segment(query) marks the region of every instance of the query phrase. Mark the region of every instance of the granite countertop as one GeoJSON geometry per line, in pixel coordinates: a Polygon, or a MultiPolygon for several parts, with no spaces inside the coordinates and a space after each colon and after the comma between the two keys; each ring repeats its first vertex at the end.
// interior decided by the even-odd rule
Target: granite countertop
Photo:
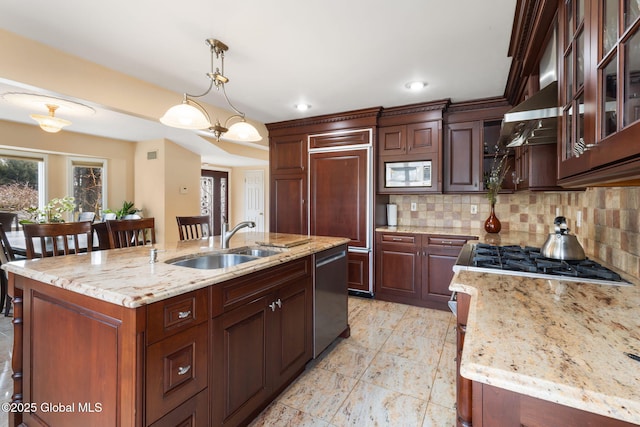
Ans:
{"type": "Polygon", "coordinates": [[[635,278],[633,286],[609,286],[557,280],[550,280],[465,271],[460,271],[454,275],[450,286],[452,290],[472,295],[461,365],[461,375],[472,380],[553,402],[640,425],[640,363],[624,355],[624,351],[640,355],[640,286],[635,278]]]}
{"type": "Polygon", "coordinates": [[[159,244],[139,247],[98,251],[79,255],[10,262],[1,267],[9,272],[108,302],[132,308],[148,304],[280,264],[349,242],[347,238],[296,235],[289,234],[245,232],[234,235],[230,242],[231,249],[255,245],[259,242],[282,253],[222,269],[204,270],[171,265],[164,261],[221,250],[219,236],[207,239],[187,241],[166,245],[159,244]],[[157,262],[150,264],[150,251],[153,247],[157,249],[157,262]]]}

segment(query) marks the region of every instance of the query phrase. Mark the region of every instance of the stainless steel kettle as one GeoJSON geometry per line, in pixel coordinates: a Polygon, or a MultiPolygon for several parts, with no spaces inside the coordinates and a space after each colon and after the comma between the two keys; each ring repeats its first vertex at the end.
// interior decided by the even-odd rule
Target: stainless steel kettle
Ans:
{"type": "Polygon", "coordinates": [[[554,221],[555,233],[550,233],[546,241],[543,245],[540,252],[542,256],[549,258],[561,260],[585,260],[585,255],[584,250],[575,235],[570,235],[565,216],[557,216],[554,221]]]}

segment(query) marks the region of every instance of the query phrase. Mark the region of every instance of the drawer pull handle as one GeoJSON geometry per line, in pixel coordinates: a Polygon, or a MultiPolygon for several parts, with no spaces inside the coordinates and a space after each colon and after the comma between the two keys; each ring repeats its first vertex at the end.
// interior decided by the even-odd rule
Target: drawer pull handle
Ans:
{"type": "Polygon", "coordinates": [[[184,375],[190,371],[191,367],[191,365],[189,365],[182,367],[183,366],[178,367],[177,373],[181,376],[184,375]]]}
{"type": "Polygon", "coordinates": [[[401,238],[392,238],[393,241],[403,241],[403,239],[401,238]]]}
{"type": "Polygon", "coordinates": [[[282,306],[282,304],[281,299],[277,299],[279,300],[276,300],[275,304],[279,307],[277,308],[281,308],[282,306]]]}
{"type": "Polygon", "coordinates": [[[189,317],[191,314],[191,310],[187,310],[189,311],[181,311],[178,313],[178,317],[179,319],[183,319],[189,317]]]}
{"type": "Polygon", "coordinates": [[[273,302],[269,304],[270,309],[271,307],[272,312],[276,311],[275,310],[275,304],[276,306],[275,302],[273,302]]]}

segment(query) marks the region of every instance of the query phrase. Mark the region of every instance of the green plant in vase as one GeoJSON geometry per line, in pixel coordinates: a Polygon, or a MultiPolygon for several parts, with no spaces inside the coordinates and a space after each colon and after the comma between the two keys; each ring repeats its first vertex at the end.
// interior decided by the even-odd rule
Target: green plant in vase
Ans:
{"type": "Polygon", "coordinates": [[[30,218],[19,222],[22,224],[29,223],[57,223],[64,222],[64,214],[68,212],[73,212],[75,208],[75,201],[74,197],[68,196],[52,199],[42,208],[30,207],[25,210],[30,218]]]}

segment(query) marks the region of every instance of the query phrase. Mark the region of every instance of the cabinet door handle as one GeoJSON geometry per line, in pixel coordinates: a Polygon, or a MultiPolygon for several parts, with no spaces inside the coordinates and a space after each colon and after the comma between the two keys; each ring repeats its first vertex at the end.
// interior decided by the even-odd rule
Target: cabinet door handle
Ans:
{"type": "Polygon", "coordinates": [[[273,313],[275,310],[276,303],[274,302],[272,302],[272,303],[268,305],[271,309],[273,313]]]}
{"type": "Polygon", "coordinates": [[[182,366],[178,367],[177,373],[181,376],[184,375],[190,371],[191,367],[191,365],[186,365],[188,366],[182,366]]]}
{"type": "Polygon", "coordinates": [[[275,303],[278,307],[279,308],[283,307],[282,306],[282,304],[281,299],[279,299],[275,301],[275,303]]]}
{"type": "Polygon", "coordinates": [[[191,314],[191,310],[187,310],[189,311],[181,311],[178,313],[178,317],[179,319],[183,319],[189,317],[191,314]]]}

